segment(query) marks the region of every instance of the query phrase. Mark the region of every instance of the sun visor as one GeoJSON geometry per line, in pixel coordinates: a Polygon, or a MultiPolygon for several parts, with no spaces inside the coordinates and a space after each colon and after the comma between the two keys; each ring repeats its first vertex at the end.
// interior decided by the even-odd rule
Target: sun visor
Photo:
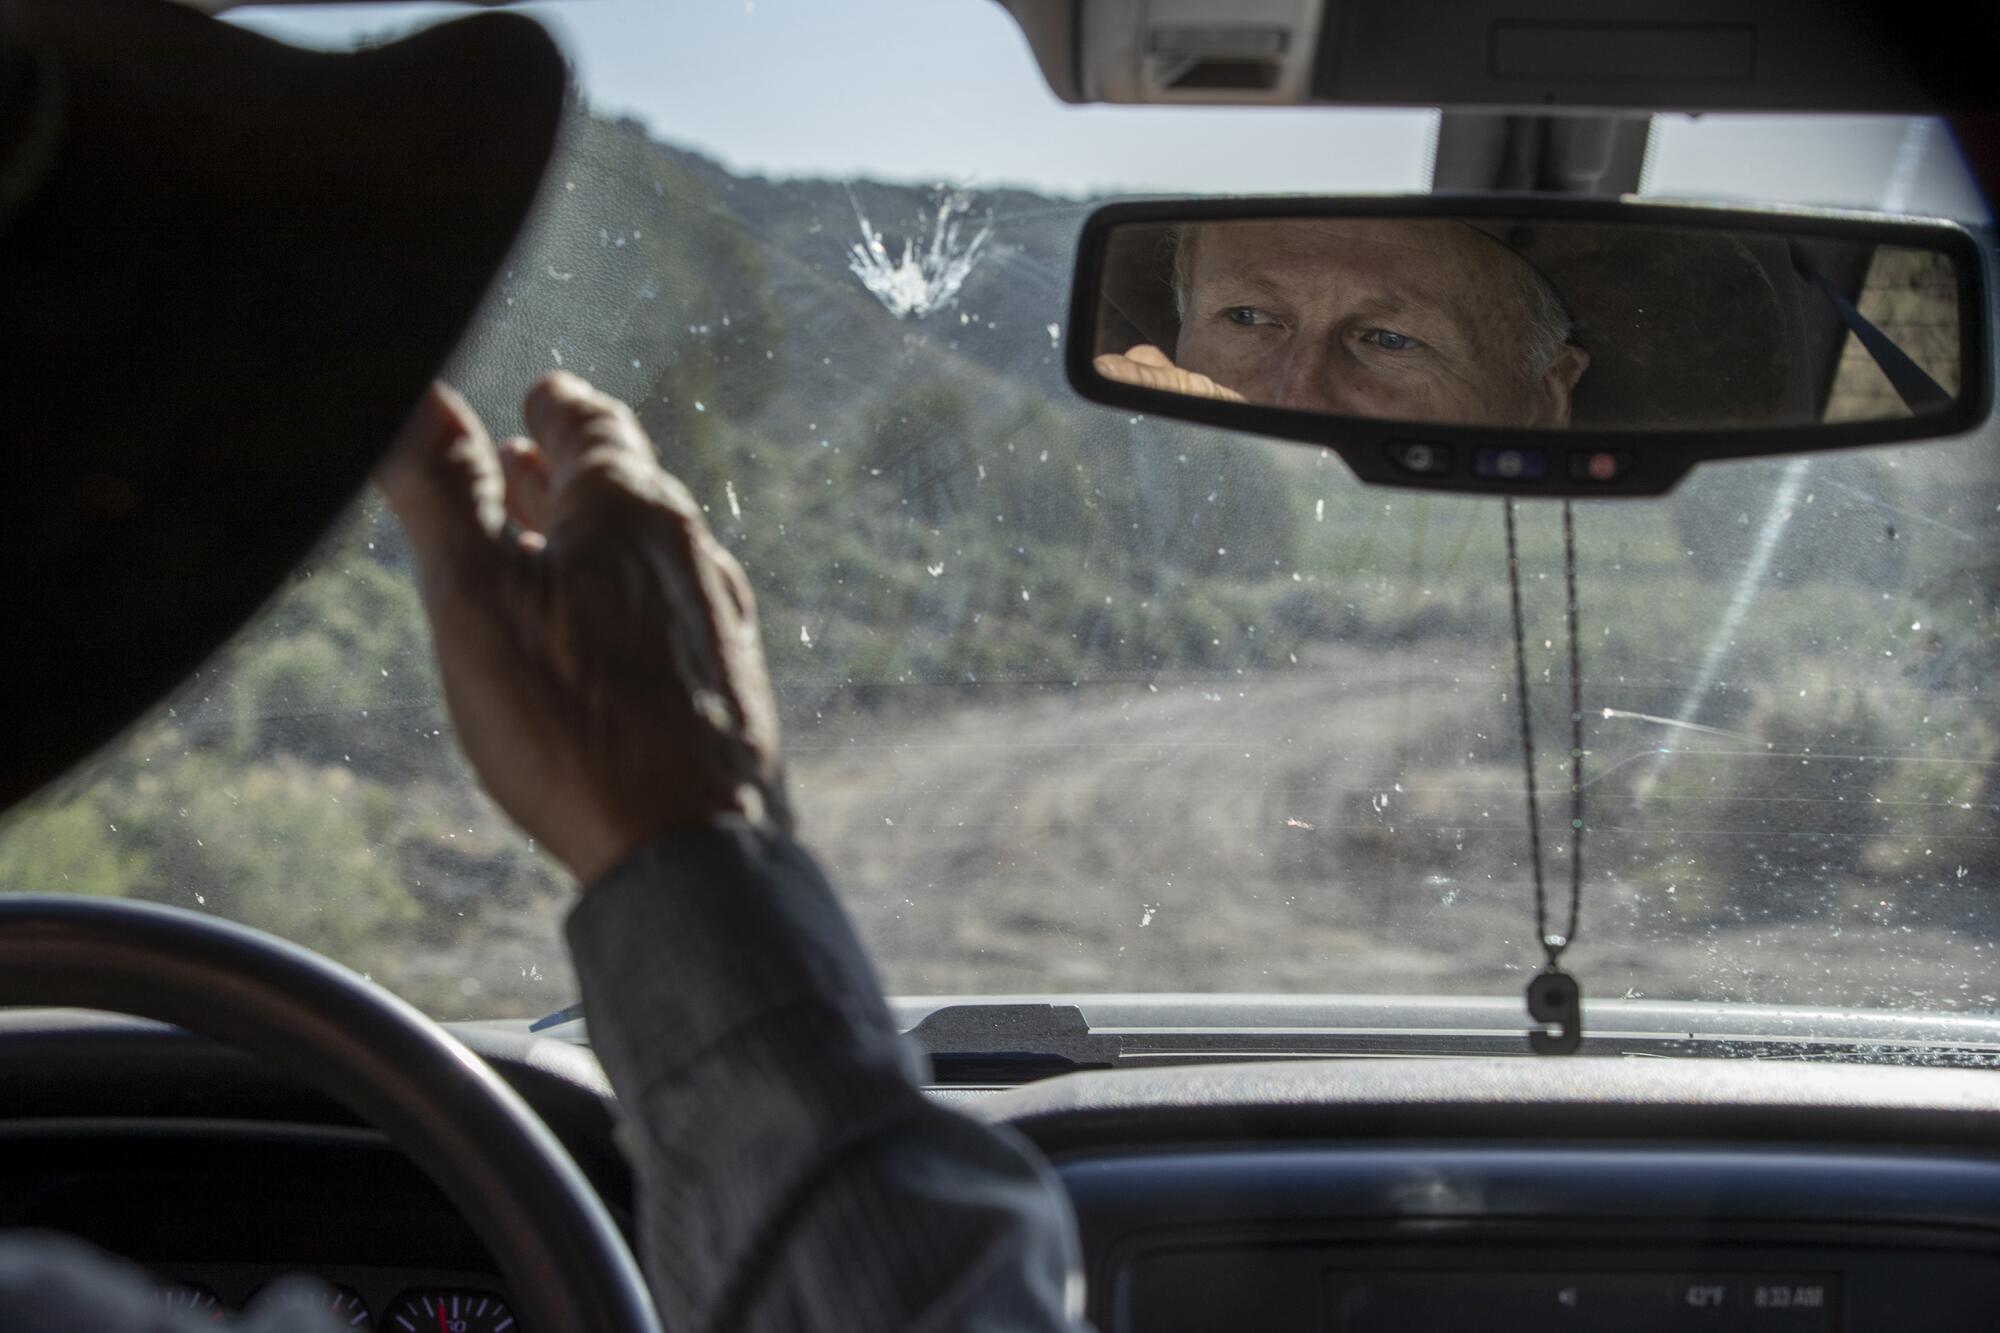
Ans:
{"type": "Polygon", "coordinates": [[[539,25],[514,15],[480,14],[352,55],[301,51],[158,0],[79,0],[29,5],[0,0],[0,431],[6,447],[0,494],[0,710],[0,807],[18,800],[99,746],[170,690],[256,611],[356,494],[398,426],[458,341],[532,207],[556,142],[567,85],[563,59],[539,25]]]}

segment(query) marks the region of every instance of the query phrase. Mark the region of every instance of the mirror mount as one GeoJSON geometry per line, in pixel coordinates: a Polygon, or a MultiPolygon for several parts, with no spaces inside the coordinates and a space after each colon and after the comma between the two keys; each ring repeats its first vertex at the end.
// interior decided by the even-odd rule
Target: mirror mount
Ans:
{"type": "MultiPolygon", "coordinates": [[[[1991,323],[1983,257],[1971,234],[1955,224],[1818,210],[1735,209],[1596,198],[1493,193],[1394,197],[1203,199],[1118,203],[1102,207],[1087,220],[1079,245],[1065,345],[1066,376],[1084,398],[1128,411],[1322,446],[1338,454],[1363,482],[1426,490],[1550,497],[1642,497],[1666,493],[1700,462],[1835,450],[1954,437],[1981,427],[1992,413],[1991,323]],[[1770,345],[1775,377],[1759,407],[1692,424],[1665,414],[1607,418],[1601,403],[1611,384],[1644,386],[1659,364],[1647,355],[1612,356],[1601,342],[1583,381],[1599,393],[1599,407],[1560,426],[1492,425],[1337,414],[1230,391],[1226,373],[1178,392],[1101,373],[1100,356],[1161,341],[1160,326],[1180,330],[1186,277],[1152,275],[1136,300],[1122,300],[1113,243],[1116,236],[1184,237],[1196,225],[1294,222],[1463,223],[1491,235],[1667,238],[1698,263],[1704,247],[1726,247],[1744,271],[1721,276],[1739,287],[1770,287],[1771,274],[1815,305],[1813,321],[1780,315],[1780,293],[1768,297],[1771,327],[1742,330],[1725,310],[1709,310],[1685,296],[1674,347],[1737,335],[1738,348],[1770,345]],[[1956,301],[1957,354],[1923,367],[1864,315],[1840,284],[1857,282],[1881,246],[1948,261],[1944,302],[1956,301]],[[1827,395],[1844,357],[1871,361],[1896,397],[1870,419],[1838,420],[1827,395]]],[[[1643,276],[1613,248],[1587,241],[1600,273],[1626,285],[1627,308],[1613,340],[1642,343],[1670,321],[1649,314],[1643,276]]],[[[1656,375],[1702,407],[1715,367],[1670,364],[1656,375]]]]}

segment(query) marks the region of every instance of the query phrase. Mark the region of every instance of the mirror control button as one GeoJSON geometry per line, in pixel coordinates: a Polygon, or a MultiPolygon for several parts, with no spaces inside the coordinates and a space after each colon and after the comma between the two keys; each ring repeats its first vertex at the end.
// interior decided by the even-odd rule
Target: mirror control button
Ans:
{"type": "Polygon", "coordinates": [[[1417,440],[1397,440],[1389,442],[1387,449],[1392,461],[1405,472],[1435,476],[1449,473],[1452,465],[1452,452],[1449,445],[1417,440]]]}
{"type": "Polygon", "coordinates": [[[1600,483],[1609,483],[1622,479],[1632,467],[1634,456],[1627,450],[1578,450],[1569,455],[1569,475],[1573,480],[1600,483]]]}
{"type": "Polygon", "coordinates": [[[1548,458],[1546,451],[1534,448],[1500,448],[1489,447],[1479,449],[1474,453],[1473,470],[1477,477],[1492,479],[1530,481],[1542,479],[1547,474],[1548,458]]]}

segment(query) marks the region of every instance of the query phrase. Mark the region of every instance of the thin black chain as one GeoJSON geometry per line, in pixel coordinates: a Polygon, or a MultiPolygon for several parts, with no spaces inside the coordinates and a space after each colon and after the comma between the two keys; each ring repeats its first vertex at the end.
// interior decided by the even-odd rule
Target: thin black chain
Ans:
{"type": "Polygon", "coordinates": [[[1562,944],[1550,953],[1551,965],[1575,938],[1579,924],[1582,872],[1582,848],[1584,833],[1583,804],[1583,777],[1584,761],[1579,614],[1576,574],[1576,543],[1572,502],[1565,498],[1562,509],[1563,521],[1570,696],[1571,714],[1571,861],[1569,914],[1562,944]]]}
{"type": "Polygon", "coordinates": [[[1554,970],[1562,953],[1574,942],[1579,924],[1582,868],[1582,801],[1583,757],[1579,621],[1575,574],[1575,543],[1572,503],[1564,501],[1563,516],[1566,608],[1571,710],[1571,858],[1570,895],[1567,928],[1559,938],[1548,931],[1546,893],[1540,830],[1532,717],[1529,698],[1514,500],[1507,499],[1504,510],[1511,613],[1531,855],[1536,936],[1546,954],[1549,970],[1554,970]]]}
{"type": "MultiPolygon", "coordinates": [[[[1504,513],[1519,717],[1522,745],[1530,841],[1536,930],[1536,937],[1547,948],[1545,888],[1540,836],[1532,722],[1529,702],[1515,510],[1515,502],[1510,498],[1504,501],[1504,513]]],[[[1554,965],[1556,954],[1551,952],[1549,962],[1554,965]]]]}

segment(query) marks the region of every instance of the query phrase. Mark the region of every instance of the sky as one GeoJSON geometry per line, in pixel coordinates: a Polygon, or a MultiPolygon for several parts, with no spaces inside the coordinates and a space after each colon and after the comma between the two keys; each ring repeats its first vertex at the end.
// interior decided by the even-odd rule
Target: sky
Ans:
{"type": "MultiPolygon", "coordinates": [[[[1067,107],[1050,93],[1012,19],[993,0],[672,0],[569,0],[520,6],[550,24],[565,48],[594,107],[639,118],[660,138],[706,152],[737,172],[1027,187],[1077,196],[1119,192],[1400,192],[1426,189],[1437,116],[1428,110],[1067,107]]],[[[1657,120],[1644,189],[1662,195],[1833,205],[1984,218],[1984,208],[1942,126],[1897,117],[1708,116],[1657,120]]],[[[417,25],[462,11],[448,5],[271,7],[233,12],[232,19],[295,42],[344,47],[360,33],[417,25]]]]}

